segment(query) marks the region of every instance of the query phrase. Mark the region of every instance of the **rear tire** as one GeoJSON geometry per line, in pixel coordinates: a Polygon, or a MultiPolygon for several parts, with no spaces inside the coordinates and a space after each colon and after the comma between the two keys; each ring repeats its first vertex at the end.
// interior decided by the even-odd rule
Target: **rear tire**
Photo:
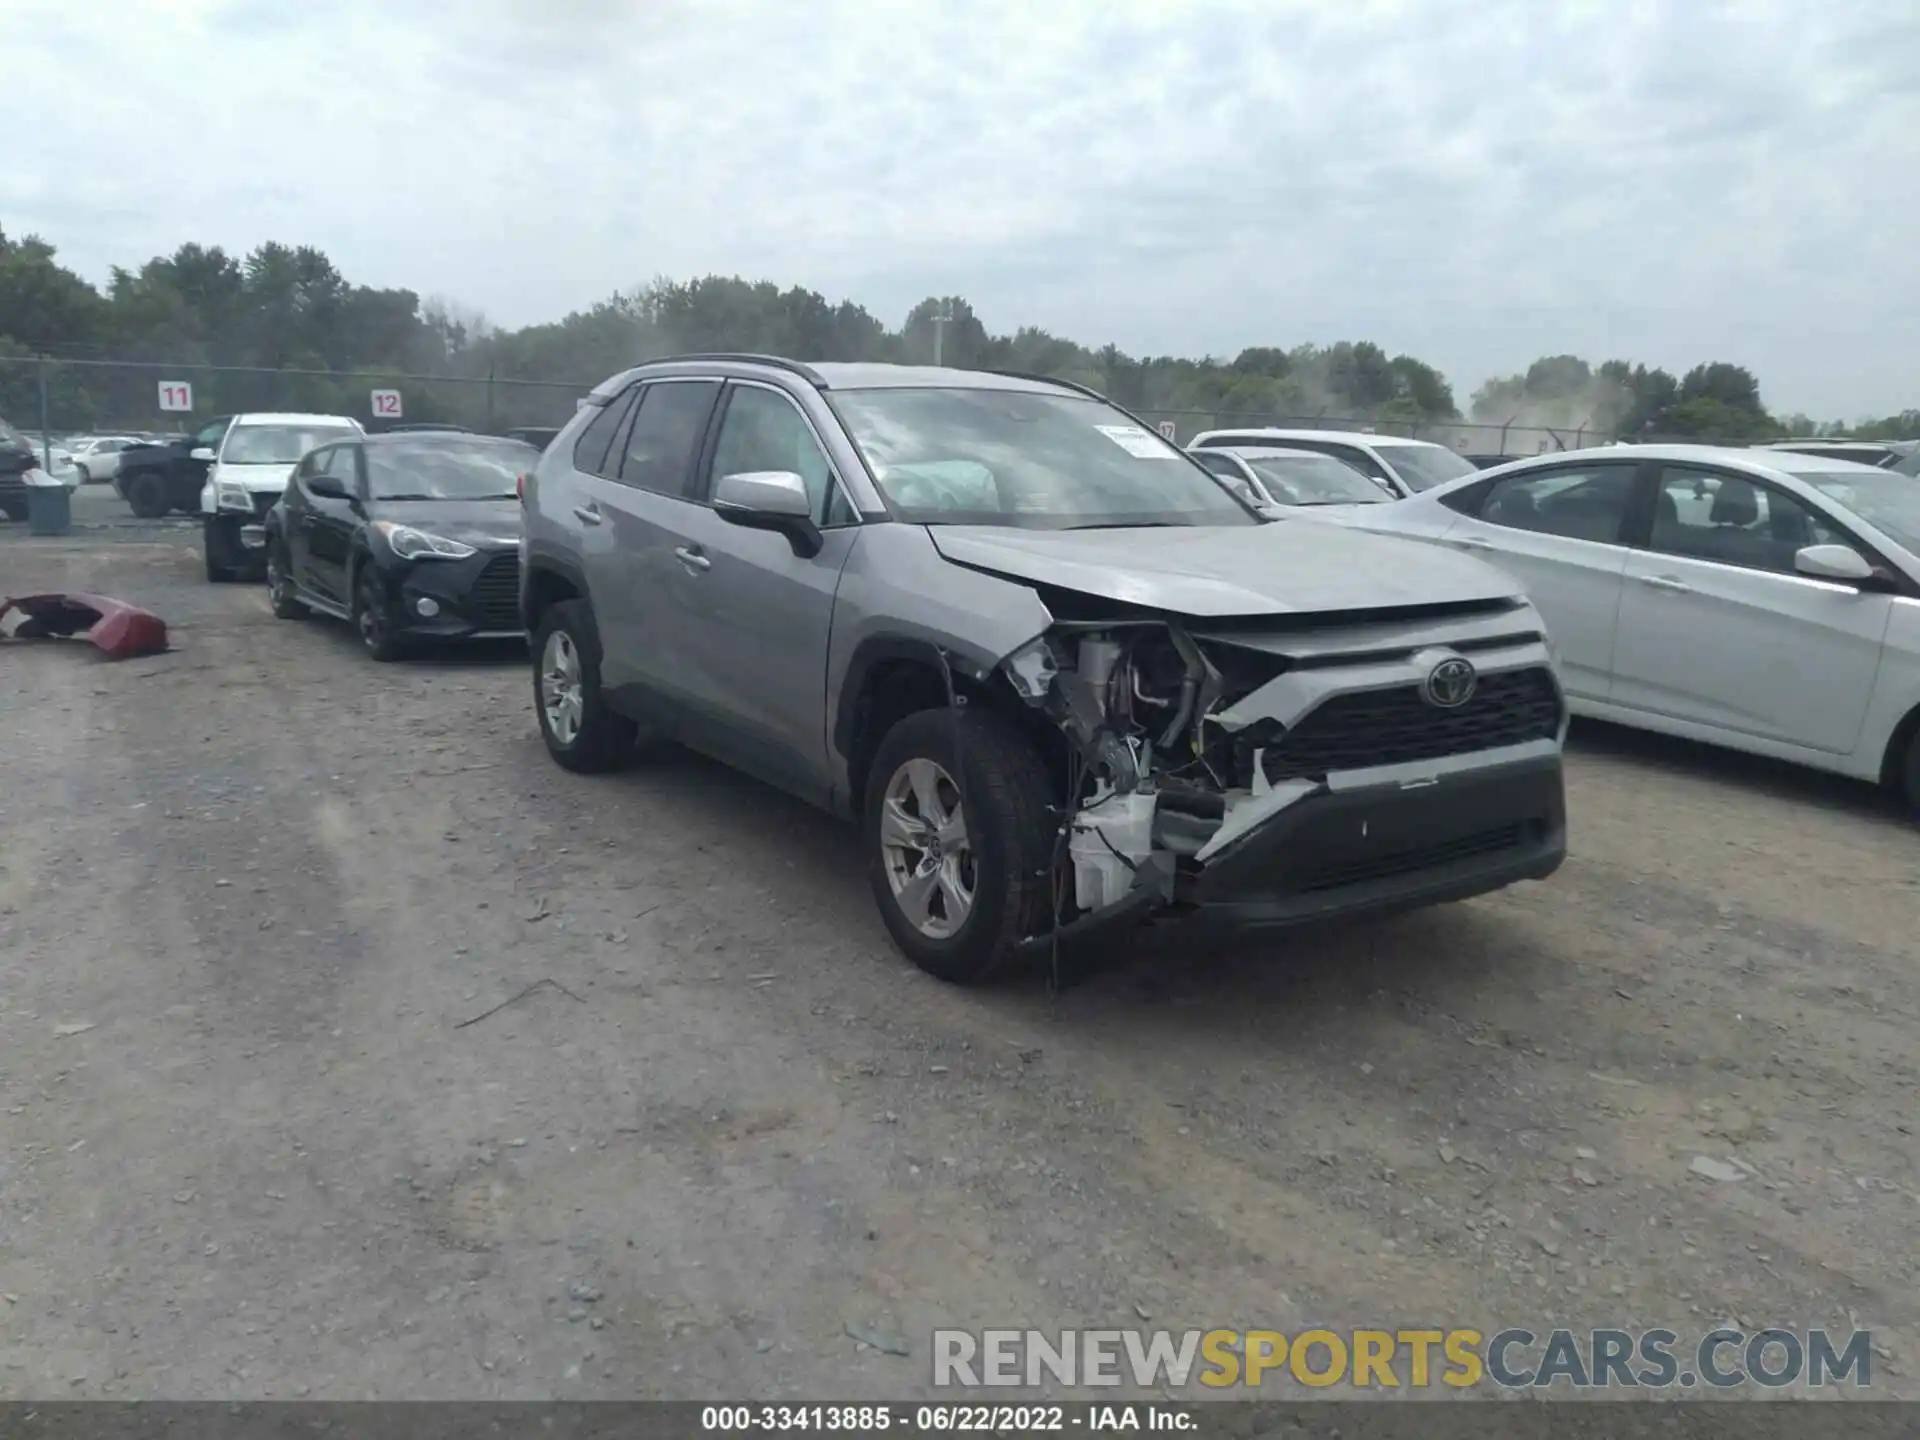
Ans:
{"type": "Polygon", "coordinates": [[[123,495],[135,516],[144,519],[157,519],[165,515],[169,508],[164,487],[159,478],[149,473],[140,473],[130,478],[122,488],[123,495]]]}
{"type": "Polygon", "coordinates": [[[306,618],[310,611],[296,597],[289,563],[283,542],[276,538],[269,541],[266,559],[266,583],[271,609],[276,618],[293,620],[306,618]]]}
{"type": "Polygon", "coordinates": [[[901,950],[921,969],[952,984],[979,984],[1008,966],[1019,942],[1051,925],[1053,853],[1058,823],[1050,805],[1055,786],[1037,749],[1004,718],[975,707],[921,711],[901,719],[882,739],[866,782],[862,829],[871,887],[888,930],[901,950]],[[901,841],[930,807],[916,797],[930,772],[941,796],[930,808],[963,821],[956,834],[950,831],[932,853],[901,841]],[[964,847],[964,863],[954,863],[955,844],[964,847]],[[941,915],[929,913],[936,894],[941,915]]]}
{"type": "Polygon", "coordinates": [[[237,546],[237,538],[231,538],[219,517],[206,517],[203,521],[203,542],[206,576],[209,583],[220,584],[235,582],[239,571],[227,561],[232,547],[237,546]]]}
{"type": "Polygon", "coordinates": [[[612,709],[602,693],[600,667],[602,653],[592,612],[585,600],[569,600],[550,605],[543,614],[533,636],[531,650],[535,707],[543,740],[556,763],[575,773],[602,773],[618,769],[632,757],[640,737],[635,723],[612,709]]]}
{"type": "Polygon", "coordinates": [[[24,523],[28,518],[28,509],[24,502],[10,502],[0,504],[0,513],[4,513],[7,519],[14,523],[24,523]]]}

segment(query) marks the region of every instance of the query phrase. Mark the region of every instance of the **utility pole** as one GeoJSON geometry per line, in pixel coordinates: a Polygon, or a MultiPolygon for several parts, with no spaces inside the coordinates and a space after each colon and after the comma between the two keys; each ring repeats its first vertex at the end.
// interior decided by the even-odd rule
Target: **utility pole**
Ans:
{"type": "Polygon", "coordinates": [[[954,320],[950,302],[942,300],[932,317],[934,328],[934,344],[933,363],[936,368],[942,365],[944,327],[954,320]]]}

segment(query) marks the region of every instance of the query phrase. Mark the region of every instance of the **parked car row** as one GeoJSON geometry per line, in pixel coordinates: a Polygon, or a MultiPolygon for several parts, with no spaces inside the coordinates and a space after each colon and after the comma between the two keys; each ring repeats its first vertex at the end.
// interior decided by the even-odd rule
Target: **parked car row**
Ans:
{"type": "Polygon", "coordinates": [[[714,355],[653,362],[608,379],[544,448],[444,429],[369,435],[347,416],[240,416],[189,457],[204,463],[209,577],[259,565],[276,616],[348,619],[374,659],[391,660],[416,640],[526,634],[539,733],[555,762],[577,772],[609,771],[667,740],[705,753],[859,823],[875,902],[902,951],[946,980],[978,981],[1017,957],[1168,916],[1235,929],[1281,928],[1462,898],[1553,873],[1566,853],[1561,748],[1575,712],[1771,754],[1903,787],[1920,807],[1920,485],[1891,471],[1795,452],[1634,445],[1549,455],[1482,469],[1442,446],[1396,437],[1295,430],[1208,431],[1183,452],[1092,391],[1065,382],[952,370],[714,355]]]}

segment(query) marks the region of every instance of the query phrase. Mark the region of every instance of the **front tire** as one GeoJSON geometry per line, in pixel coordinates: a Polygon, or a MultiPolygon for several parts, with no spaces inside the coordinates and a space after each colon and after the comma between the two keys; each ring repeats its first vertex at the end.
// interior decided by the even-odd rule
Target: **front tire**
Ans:
{"type": "Polygon", "coordinates": [[[578,773],[601,773],[617,769],[631,757],[638,739],[636,724],[612,709],[601,690],[601,649],[591,609],[583,600],[568,600],[550,606],[542,615],[532,643],[534,701],[543,740],[552,758],[562,767],[578,773]]]}
{"type": "Polygon", "coordinates": [[[85,485],[93,483],[93,478],[84,464],[76,462],[76,469],[79,485],[85,485]]]}
{"type": "Polygon", "coordinates": [[[356,577],[354,585],[353,621],[364,649],[371,659],[380,663],[390,663],[401,658],[405,649],[394,633],[388,607],[373,576],[363,565],[356,577]]]}
{"type": "Polygon", "coordinates": [[[1920,824],[1920,729],[1916,731],[1908,740],[1904,763],[1899,777],[1903,797],[1916,824],[1920,824]]]}
{"type": "Polygon", "coordinates": [[[125,483],[121,492],[136,518],[157,519],[165,515],[169,509],[165,489],[158,477],[143,473],[136,475],[125,483]]]}
{"type": "Polygon", "coordinates": [[[272,612],[276,618],[292,620],[305,618],[309,613],[308,608],[297,599],[291,575],[291,569],[283,541],[275,538],[269,541],[266,559],[266,585],[272,612]]]}
{"type": "Polygon", "coordinates": [[[949,983],[972,984],[989,979],[1014,957],[1019,942],[1049,926],[1056,821],[1050,804],[1055,786],[1037,749],[1001,716],[966,707],[916,712],[899,721],[881,741],[866,783],[863,826],[870,884],[888,930],[901,950],[920,968],[949,983]]]}

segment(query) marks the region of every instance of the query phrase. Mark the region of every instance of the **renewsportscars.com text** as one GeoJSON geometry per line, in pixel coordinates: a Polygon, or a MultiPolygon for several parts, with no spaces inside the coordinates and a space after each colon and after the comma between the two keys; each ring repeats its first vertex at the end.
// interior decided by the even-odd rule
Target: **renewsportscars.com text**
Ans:
{"type": "Polygon", "coordinates": [[[932,1380],[936,1387],[1115,1386],[1206,1390],[1342,1386],[1365,1391],[1442,1387],[1723,1390],[1741,1387],[1869,1387],[1872,1382],[1872,1332],[1772,1327],[1751,1331],[1723,1328],[1687,1336],[1666,1328],[1534,1331],[1514,1326],[1487,1333],[1473,1329],[1312,1329],[1290,1334],[1269,1330],[934,1331],[932,1380]]]}

